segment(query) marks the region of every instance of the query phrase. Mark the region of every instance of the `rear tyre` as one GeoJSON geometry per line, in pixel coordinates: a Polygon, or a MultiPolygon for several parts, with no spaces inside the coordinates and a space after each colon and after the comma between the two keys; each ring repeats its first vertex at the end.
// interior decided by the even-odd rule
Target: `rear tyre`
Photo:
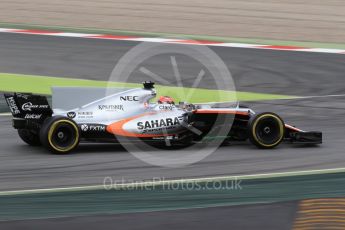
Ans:
{"type": "Polygon", "coordinates": [[[26,129],[18,129],[18,134],[21,139],[26,143],[31,146],[40,146],[41,144],[39,136],[39,134],[34,132],[34,131],[26,129]]]}
{"type": "Polygon", "coordinates": [[[276,114],[267,112],[265,113],[261,113],[254,116],[249,120],[248,125],[248,132],[249,140],[255,145],[259,148],[266,149],[270,149],[275,147],[281,143],[284,137],[285,128],[284,121],[276,114]]]}
{"type": "Polygon", "coordinates": [[[68,118],[60,116],[51,117],[46,119],[41,128],[40,133],[40,138],[42,145],[52,152],[56,154],[66,154],[74,150],[79,144],[80,136],[79,128],[76,123],[72,120],[68,118]]]}

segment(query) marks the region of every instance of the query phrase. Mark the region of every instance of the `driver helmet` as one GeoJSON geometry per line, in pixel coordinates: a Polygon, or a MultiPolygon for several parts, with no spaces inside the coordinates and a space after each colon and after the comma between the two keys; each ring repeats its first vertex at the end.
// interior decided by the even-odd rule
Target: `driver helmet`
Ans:
{"type": "Polygon", "coordinates": [[[174,105],[175,103],[173,98],[169,96],[160,96],[159,100],[158,98],[158,103],[161,104],[172,104],[174,105]]]}

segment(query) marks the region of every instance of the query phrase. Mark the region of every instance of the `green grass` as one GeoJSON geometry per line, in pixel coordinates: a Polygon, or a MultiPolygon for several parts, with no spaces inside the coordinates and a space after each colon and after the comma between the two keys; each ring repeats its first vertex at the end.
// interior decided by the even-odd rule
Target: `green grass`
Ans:
{"type": "Polygon", "coordinates": [[[298,41],[276,40],[261,38],[253,38],[225,37],[202,35],[176,34],[171,33],[151,32],[139,31],[117,30],[104,29],[94,28],[78,28],[62,26],[48,26],[42,25],[22,24],[18,24],[7,22],[0,22],[0,27],[6,28],[29,29],[51,30],[68,32],[87,33],[95,33],[123,35],[141,36],[150,37],[173,37],[190,39],[199,40],[207,40],[223,42],[246,43],[254,44],[292,46],[296,46],[312,48],[320,48],[341,49],[345,49],[345,44],[341,43],[312,42],[306,41],[298,41]]]}
{"type": "MultiPolygon", "coordinates": [[[[131,88],[143,87],[141,83],[106,82],[106,81],[87,80],[70,78],[52,77],[27,75],[3,73],[0,73],[0,91],[7,92],[29,92],[39,94],[44,94],[48,95],[51,94],[51,86],[63,86],[68,87],[68,86],[91,87],[108,87],[131,88]]],[[[195,103],[214,102],[243,101],[255,101],[279,99],[285,99],[292,98],[292,96],[282,95],[245,92],[239,92],[219,90],[192,88],[185,88],[157,85],[156,87],[158,95],[170,95],[177,101],[185,101],[187,96],[189,102],[195,103]]]]}

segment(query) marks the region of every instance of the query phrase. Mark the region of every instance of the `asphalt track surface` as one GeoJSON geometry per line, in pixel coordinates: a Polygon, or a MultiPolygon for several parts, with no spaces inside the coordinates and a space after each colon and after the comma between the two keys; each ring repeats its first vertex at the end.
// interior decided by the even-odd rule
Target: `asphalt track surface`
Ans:
{"type": "MultiPolygon", "coordinates": [[[[345,167],[345,155],[343,146],[345,130],[345,105],[343,97],[326,97],[320,98],[258,102],[246,103],[258,111],[272,111],[281,115],[287,123],[292,124],[307,130],[320,130],[324,132],[324,144],[318,147],[299,146],[284,144],[273,150],[259,150],[248,144],[236,144],[219,148],[215,153],[200,162],[178,169],[152,166],[140,161],[120,147],[113,145],[82,145],[74,154],[62,156],[50,154],[40,148],[29,147],[22,143],[11,126],[10,117],[0,116],[0,145],[0,190],[12,190],[101,184],[105,176],[110,176],[115,179],[136,180],[159,178],[179,178],[202,177],[225,175],[236,175],[318,169],[345,167]]],[[[345,55],[324,54],[214,47],[213,49],[228,66],[232,73],[237,89],[241,91],[246,91],[308,96],[315,95],[344,94],[345,90],[345,55]]],[[[86,79],[107,80],[116,62],[123,54],[137,43],[133,42],[112,41],[72,38],[60,38],[44,36],[9,34],[0,33],[0,72],[83,78],[86,79]]],[[[161,76],[172,79],[172,69],[167,70],[162,63],[162,59],[156,59],[148,66],[158,71],[161,76]]],[[[191,86],[194,74],[183,78],[184,86],[191,86]]],[[[211,87],[207,78],[200,87],[211,87]]],[[[192,70],[195,66],[185,61],[184,65],[192,70]]],[[[143,81],[142,77],[131,81],[143,81]]]]}
{"type": "MultiPolygon", "coordinates": [[[[235,144],[231,146],[223,147],[199,163],[176,169],[152,166],[142,162],[116,145],[81,145],[75,154],[63,156],[52,155],[39,148],[28,147],[18,138],[15,130],[11,128],[10,117],[0,117],[1,128],[0,133],[1,146],[0,190],[8,190],[101,184],[105,176],[110,176],[116,179],[134,180],[151,179],[155,177],[170,178],[208,177],[208,176],[249,174],[329,168],[345,167],[345,156],[343,148],[345,122],[344,117],[345,105],[343,97],[320,98],[246,103],[258,111],[272,111],[281,115],[286,122],[308,130],[320,130],[324,132],[324,144],[318,147],[305,147],[290,145],[285,145],[273,150],[259,150],[248,144],[235,144]]],[[[345,55],[324,54],[214,47],[213,49],[230,68],[238,90],[295,95],[317,95],[340,94],[345,93],[345,55]]],[[[117,60],[137,42],[127,42],[72,38],[60,38],[45,36],[9,34],[0,33],[0,72],[58,76],[70,76],[86,79],[107,80],[117,60]]],[[[161,68],[167,63],[161,63],[163,59],[157,58],[147,68],[169,79],[173,79],[172,70],[168,68],[161,68]]],[[[182,82],[187,86],[192,85],[191,76],[182,82]]],[[[206,79],[201,85],[210,87],[206,79]]],[[[143,81],[142,77],[133,81],[143,81]]],[[[188,68],[193,69],[194,64],[188,68]]]]}

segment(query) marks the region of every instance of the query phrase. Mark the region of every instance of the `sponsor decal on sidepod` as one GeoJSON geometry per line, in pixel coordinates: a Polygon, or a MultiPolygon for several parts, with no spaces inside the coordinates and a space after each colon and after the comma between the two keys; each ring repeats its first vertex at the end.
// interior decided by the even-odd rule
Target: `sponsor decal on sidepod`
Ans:
{"type": "Polygon", "coordinates": [[[104,125],[100,125],[86,124],[82,124],[81,126],[81,130],[85,132],[90,131],[90,132],[94,131],[99,132],[105,132],[106,128],[106,126],[104,125]]]}
{"type": "Polygon", "coordinates": [[[178,117],[174,117],[176,118],[166,118],[158,120],[144,121],[146,122],[139,121],[137,124],[137,128],[140,130],[148,130],[157,129],[174,127],[178,125],[180,125],[180,121],[178,117]]]}

